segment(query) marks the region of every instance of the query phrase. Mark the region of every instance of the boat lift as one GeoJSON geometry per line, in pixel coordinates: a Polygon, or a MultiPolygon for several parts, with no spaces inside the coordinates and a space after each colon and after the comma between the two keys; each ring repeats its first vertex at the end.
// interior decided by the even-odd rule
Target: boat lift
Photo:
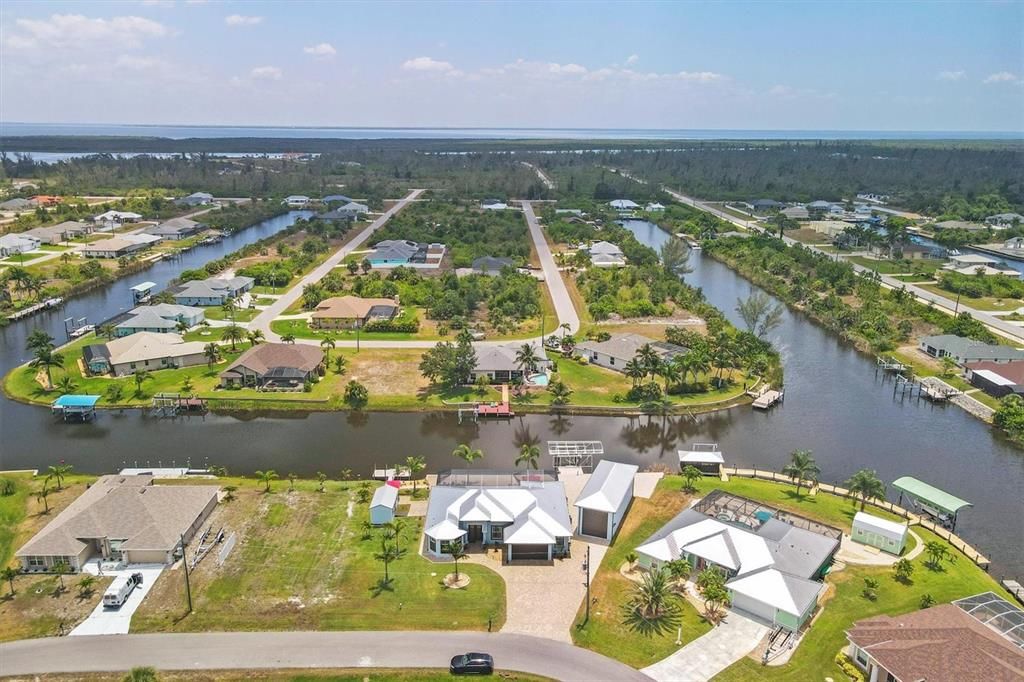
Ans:
{"type": "Polygon", "coordinates": [[[969,502],[913,477],[906,476],[898,479],[891,484],[900,494],[898,504],[902,506],[904,493],[908,496],[911,504],[914,509],[931,518],[952,532],[955,532],[958,512],[962,509],[974,505],[969,502]]]}
{"type": "Polygon", "coordinates": [[[594,454],[600,456],[604,454],[603,442],[599,441],[547,441],[548,452],[552,459],[554,468],[569,467],[577,467],[587,470],[592,470],[594,454]]]}

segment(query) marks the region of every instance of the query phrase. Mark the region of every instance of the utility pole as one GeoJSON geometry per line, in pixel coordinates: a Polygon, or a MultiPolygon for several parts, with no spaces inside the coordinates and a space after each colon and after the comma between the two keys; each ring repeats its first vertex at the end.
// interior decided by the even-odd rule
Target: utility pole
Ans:
{"type": "Polygon", "coordinates": [[[188,613],[191,613],[193,609],[192,598],[190,586],[190,578],[185,541],[184,541],[183,533],[180,537],[180,545],[182,549],[182,561],[184,569],[185,582],[188,606],[188,613]]]}
{"type": "Polygon", "coordinates": [[[584,565],[584,569],[586,577],[586,600],[585,619],[584,623],[589,623],[591,601],[590,592],[590,585],[591,581],[590,576],[590,548],[588,544],[584,565]]]}
{"type": "Polygon", "coordinates": [[[954,316],[956,316],[958,313],[960,298],[961,294],[959,293],[958,292],[955,304],[954,316]]]}

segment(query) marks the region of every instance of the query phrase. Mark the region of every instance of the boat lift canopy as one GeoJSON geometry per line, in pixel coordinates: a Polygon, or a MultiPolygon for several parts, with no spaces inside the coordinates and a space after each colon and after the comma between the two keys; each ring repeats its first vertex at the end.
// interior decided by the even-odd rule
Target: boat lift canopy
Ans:
{"type": "Polygon", "coordinates": [[[929,505],[947,513],[955,515],[960,509],[973,506],[970,502],[964,500],[924,482],[912,477],[902,477],[893,482],[893,487],[929,505]]]}

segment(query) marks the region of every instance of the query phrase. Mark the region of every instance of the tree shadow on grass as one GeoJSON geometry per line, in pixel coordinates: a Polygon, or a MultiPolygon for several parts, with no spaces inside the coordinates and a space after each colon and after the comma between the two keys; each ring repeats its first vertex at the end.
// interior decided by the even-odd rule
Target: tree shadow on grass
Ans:
{"type": "Polygon", "coordinates": [[[378,597],[385,592],[394,592],[393,580],[386,580],[381,578],[369,589],[374,598],[378,597]]]}
{"type": "Polygon", "coordinates": [[[647,617],[628,605],[623,608],[623,621],[625,625],[635,632],[649,637],[657,635],[659,636],[668,634],[676,630],[682,622],[681,609],[676,605],[672,605],[666,608],[664,612],[658,616],[653,618],[647,617]]]}

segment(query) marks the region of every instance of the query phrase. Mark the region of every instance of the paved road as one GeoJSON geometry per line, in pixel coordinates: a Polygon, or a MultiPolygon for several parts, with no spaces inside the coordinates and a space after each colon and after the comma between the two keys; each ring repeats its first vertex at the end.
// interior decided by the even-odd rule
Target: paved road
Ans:
{"type": "MultiPolygon", "coordinates": [[[[957,312],[968,312],[973,317],[986,325],[995,332],[1014,341],[1024,341],[1024,328],[1014,325],[986,312],[975,309],[961,303],[958,307],[956,302],[946,297],[935,294],[910,283],[903,282],[891,276],[881,275],[881,283],[891,289],[905,288],[923,302],[932,303],[938,308],[950,314],[957,312]]],[[[737,226],[752,231],[765,231],[753,220],[742,219],[662,185],[663,190],[680,202],[712,214],[737,226]]],[[[784,241],[789,245],[800,244],[804,247],[831,257],[836,256],[811,245],[804,244],[785,236],[784,241]]],[[[871,269],[854,263],[850,263],[856,272],[875,272],[871,269]]],[[[619,174],[638,182],[646,182],[619,170],[619,174]]]]}
{"type": "Polygon", "coordinates": [[[447,668],[451,656],[468,651],[484,651],[492,654],[499,668],[552,677],[559,680],[604,681],[650,681],[646,675],[612,659],[571,645],[523,635],[464,632],[282,632],[111,635],[25,640],[0,644],[0,675],[11,676],[127,670],[137,666],[152,666],[160,670],[198,670],[371,667],[376,668],[447,668]]]}
{"type": "Polygon", "coordinates": [[[546,282],[559,320],[559,324],[568,323],[570,327],[569,333],[574,334],[579,330],[580,324],[579,318],[545,237],[534,213],[531,203],[523,200],[522,204],[524,213],[534,245],[539,257],[546,282]]]}
{"type": "Polygon", "coordinates": [[[270,325],[273,320],[301,297],[305,285],[315,283],[327,275],[348,255],[368,240],[370,236],[410,202],[426,191],[422,189],[415,189],[394,205],[320,265],[302,278],[249,323],[248,329],[261,329],[267,341],[276,342],[280,340],[279,336],[271,330],[270,325]]]}

